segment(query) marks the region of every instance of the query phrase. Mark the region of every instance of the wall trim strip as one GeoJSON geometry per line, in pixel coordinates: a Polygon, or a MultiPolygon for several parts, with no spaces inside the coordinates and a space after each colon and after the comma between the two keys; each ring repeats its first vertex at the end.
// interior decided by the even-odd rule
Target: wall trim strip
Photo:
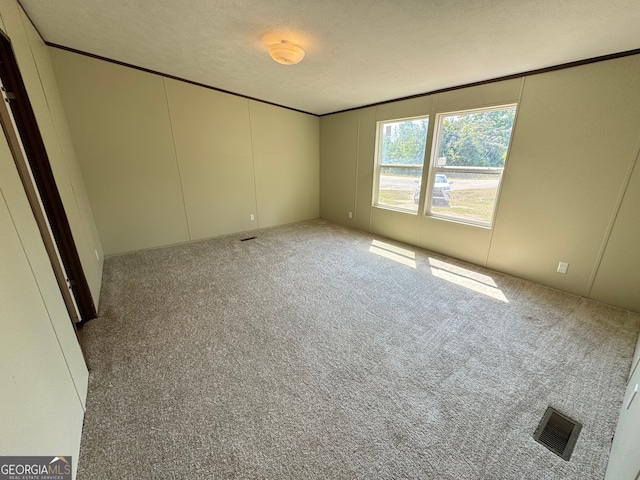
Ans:
{"type": "Polygon", "coordinates": [[[184,82],[205,88],[278,107],[321,118],[325,116],[368,108],[396,102],[406,100],[482,85],[514,79],[594,63],[640,54],[640,48],[571,62],[543,68],[485,80],[436,90],[384,101],[323,114],[316,114],[230,91],[186,79],[176,76],[141,67],[69,47],[45,41],[47,46],[127,67],[168,78],[184,82]]]}
{"type": "Polygon", "coordinates": [[[204,88],[239,97],[278,107],[305,114],[319,117],[319,115],[260,99],[208,85],[176,76],[164,73],[127,63],[68,47],[45,41],[46,46],[70,52],[111,63],[167,78],[183,82],[204,88]]]}

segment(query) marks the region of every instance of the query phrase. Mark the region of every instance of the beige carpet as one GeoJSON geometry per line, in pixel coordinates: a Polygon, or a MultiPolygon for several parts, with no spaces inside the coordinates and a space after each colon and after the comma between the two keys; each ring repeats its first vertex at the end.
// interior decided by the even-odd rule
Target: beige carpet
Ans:
{"type": "Polygon", "coordinates": [[[80,333],[91,372],[78,479],[327,479],[419,478],[424,479],[602,479],[640,324],[638,315],[318,220],[255,232],[257,239],[241,242],[238,235],[106,259],[100,317],[83,326],[80,333]],[[532,440],[533,432],[549,404],[584,424],[572,460],[566,462],[532,440]]]}

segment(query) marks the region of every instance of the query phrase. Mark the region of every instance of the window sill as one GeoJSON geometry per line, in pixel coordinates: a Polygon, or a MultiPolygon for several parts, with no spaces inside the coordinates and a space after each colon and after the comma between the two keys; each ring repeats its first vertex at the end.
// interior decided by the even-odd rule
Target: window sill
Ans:
{"type": "Polygon", "coordinates": [[[488,230],[493,230],[493,224],[485,224],[475,223],[470,221],[466,221],[461,218],[448,217],[438,216],[431,214],[427,214],[423,216],[425,219],[434,220],[434,221],[451,223],[488,230]]]}
{"type": "Polygon", "coordinates": [[[375,205],[375,204],[371,206],[373,208],[381,210],[390,211],[394,212],[408,215],[417,216],[419,212],[415,211],[415,212],[412,211],[399,208],[395,208],[391,206],[383,205],[375,205]]]}

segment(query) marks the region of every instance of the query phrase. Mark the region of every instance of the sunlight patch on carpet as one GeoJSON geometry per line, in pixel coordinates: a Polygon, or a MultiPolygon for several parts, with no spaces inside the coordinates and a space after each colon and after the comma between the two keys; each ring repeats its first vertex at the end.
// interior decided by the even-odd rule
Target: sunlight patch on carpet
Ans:
{"type": "Polygon", "coordinates": [[[415,269],[417,267],[415,259],[415,252],[384,242],[376,240],[373,240],[369,249],[370,252],[404,265],[408,266],[415,269]]]}
{"type": "Polygon", "coordinates": [[[431,266],[431,272],[433,276],[485,295],[508,304],[508,300],[502,291],[497,286],[495,282],[490,276],[471,271],[455,265],[439,260],[433,258],[429,258],[429,262],[431,266]]]}

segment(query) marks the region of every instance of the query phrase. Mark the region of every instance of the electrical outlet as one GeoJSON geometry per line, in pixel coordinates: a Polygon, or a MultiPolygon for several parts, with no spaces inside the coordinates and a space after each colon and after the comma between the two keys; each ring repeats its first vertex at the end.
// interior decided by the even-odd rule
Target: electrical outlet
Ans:
{"type": "Polygon", "coordinates": [[[255,216],[254,214],[250,214],[250,221],[255,221],[255,216]]]}
{"type": "Polygon", "coordinates": [[[566,274],[569,266],[569,263],[565,262],[559,262],[557,269],[557,272],[562,274],[566,274]]]}
{"type": "Polygon", "coordinates": [[[353,218],[352,212],[350,210],[348,213],[348,218],[351,219],[353,218]]]}

